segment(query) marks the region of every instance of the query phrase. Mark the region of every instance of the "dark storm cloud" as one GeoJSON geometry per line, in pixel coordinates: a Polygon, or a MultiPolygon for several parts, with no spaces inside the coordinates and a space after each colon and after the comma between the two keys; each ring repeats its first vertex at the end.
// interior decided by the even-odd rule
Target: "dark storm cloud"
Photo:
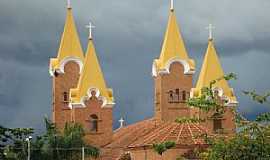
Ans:
{"type": "Polygon", "coordinates": [[[11,61],[3,61],[1,58],[0,63],[0,73],[4,76],[1,76],[0,81],[0,111],[0,121],[2,125],[7,125],[11,127],[35,127],[39,132],[42,127],[43,129],[42,122],[43,118],[45,115],[50,113],[50,82],[47,78],[47,69],[38,67],[34,67],[11,61]]]}
{"type": "MultiPolygon", "coordinates": [[[[270,6],[267,0],[258,2],[241,0],[236,2],[231,0],[227,1],[216,1],[210,0],[202,2],[197,0],[191,0],[184,3],[176,1],[176,11],[179,21],[182,25],[182,31],[185,38],[193,47],[205,43],[207,36],[207,32],[205,28],[208,23],[213,23],[216,27],[215,33],[217,40],[222,48],[243,49],[248,49],[252,46],[259,50],[264,50],[269,49],[268,45],[261,46],[257,44],[266,44],[270,36],[268,29],[270,25],[268,21],[266,12],[270,6]]],[[[0,5],[2,6],[0,11],[1,15],[0,19],[1,27],[0,47],[8,53],[1,58],[14,59],[36,65],[44,65],[46,58],[54,56],[57,50],[57,45],[65,18],[64,1],[57,1],[51,0],[43,1],[23,0],[25,1],[11,0],[1,0],[0,5]],[[21,52],[25,53],[22,55],[18,54],[21,52]]],[[[113,51],[114,49],[111,43],[115,38],[119,39],[119,43],[143,43],[147,42],[147,46],[156,46],[156,44],[160,44],[167,21],[168,1],[152,0],[146,1],[140,0],[134,1],[130,0],[104,1],[92,0],[94,1],[83,0],[74,2],[74,14],[84,45],[87,41],[84,25],[91,19],[97,26],[96,37],[102,37],[101,44],[106,45],[103,41],[107,38],[108,47],[113,51]]],[[[128,45],[122,45],[121,49],[126,51],[130,49],[128,45]]]]}
{"type": "MultiPolygon", "coordinates": [[[[112,1],[104,0],[81,0],[72,2],[73,12],[84,49],[87,43],[87,31],[84,26],[91,20],[96,26],[94,33],[96,48],[108,85],[113,88],[116,101],[116,105],[114,110],[115,126],[119,125],[117,121],[122,115],[130,123],[149,117],[153,114],[153,84],[151,74],[152,61],[159,56],[162,42],[168,18],[169,0],[116,0],[112,1]]],[[[22,0],[0,0],[0,123],[12,126],[30,126],[41,129],[42,118],[45,114],[50,115],[51,80],[48,74],[48,62],[50,57],[55,57],[56,55],[65,19],[65,0],[22,0]]],[[[249,100],[242,95],[241,91],[245,89],[256,89],[262,92],[269,89],[270,75],[266,73],[269,67],[270,53],[269,55],[270,27],[269,15],[270,1],[266,0],[255,1],[251,0],[228,0],[224,1],[208,0],[175,1],[176,14],[187,48],[190,54],[197,62],[197,77],[200,70],[201,64],[207,45],[207,33],[206,26],[210,23],[215,24],[214,36],[218,52],[221,56],[221,61],[226,72],[235,72],[239,74],[239,80],[231,83],[237,93],[241,105],[240,110],[248,115],[253,115],[266,109],[254,109],[257,104],[251,104],[249,100]]]]}

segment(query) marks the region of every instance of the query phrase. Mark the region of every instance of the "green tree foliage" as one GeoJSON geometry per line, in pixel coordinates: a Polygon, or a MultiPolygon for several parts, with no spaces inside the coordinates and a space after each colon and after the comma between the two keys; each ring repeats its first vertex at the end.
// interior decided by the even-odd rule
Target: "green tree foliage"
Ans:
{"type": "Polygon", "coordinates": [[[206,112],[213,110],[221,114],[225,113],[224,112],[224,105],[222,105],[226,102],[220,103],[217,96],[213,91],[214,89],[213,87],[216,83],[222,80],[227,80],[227,81],[235,79],[237,79],[237,78],[236,74],[232,73],[230,73],[210,82],[210,85],[201,89],[201,96],[199,97],[190,98],[188,101],[188,106],[190,106],[198,108],[206,112]]]}
{"type": "MultiPolygon", "coordinates": [[[[74,160],[81,159],[82,153],[82,149],[84,146],[85,150],[85,156],[90,156],[96,158],[99,156],[99,150],[96,148],[92,146],[85,144],[83,138],[85,135],[83,128],[80,124],[74,123],[67,123],[64,128],[63,133],[59,133],[56,128],[54,124],[50,122],[47,118],[45,118],[46,130],[46,134],[35,141],[33,145],[36,146],[42,156],[45,160],[49,159],[60,160],[66,159],[64,160],[74,160]]],[[[35,160],[34,157],[37,160],[40,159],[40,155],[34,153],[35,151],[33,150],[33,160],[35,160]]]]}
{"type": "MultiPolygon", "coordinates": [[[[85,148],[85,158],[91,156],[89,157],[97,158],[99,155],[99,150],[92,146],[85,144],[83,139],[85,135],[83,128],[80,124],[72,123],[67,123],[64,129],[61,133],[57,130],[54,124],[50,122],[46,117],[45,120],[46,132],[44,135],[36,137],[36,139],[31,141],[31,160],[80,160],[82,155],[82,148],[85,148]]],[[[33,133],[33,129],[9,129],[1,127],[0,129],[1,135],[1,140],[5,141],[5,143],[1,143],[3,151],[0,155],[0,159],[7,160],[25,160],[27,157],[27,144],[25,140],[26,137],[33,133]]]]}
{"type": "Polygon", "coordinates": [[[167,142],[153,144],[153,148],[155,152],[162,156],[163,153],[172,148],[175,147],[176,143],[175,145],[175,142],[169,141],[165,141],[167,142]]]}
{"type": "Polygon", "coordinates": [[[236,159],[247,160],[266,160],[270,159],[270,130],[269,126],[267,126],[263,127],[255,123],[252,124],[254,125],[251,125],[240,132],[230,139],[222,138],[215,138],[211,140],[210,147],[204,152],[200,153],[201,158],[207,160],[232,160],[236,159]]]}
{"type": "Polygon", "coordinates": [[[268,92],[262,95],[257,94],[256,91],[243,91],[243,93],[251,98],[252,100],[261,104],[268,103],[269,105],[268,99],[270,96],[270,92],[268,92]]]}
{"type": "Polygon", "coordinates": [[[195,117],[190,118],[186,117],[180,117],[176,119],[175,122],[178,123],[182,124],[185,123],[198,123],[206,121],[204,120],[206,119],[202,119],[195,117]]]}
{"type": "MultiPolygon", "coordinates": [[[[241,114],[236,112],[236,121],[238,128],[238,133],[234,136],[230,138],[221,136],[215,137],[210,137],[207,135],[203,135],[206,141],[210,146],[207,150],[199,153],[200,158],[207,160],[239,160],[237,159],[246,160],[266,160],[270,159],[270,113],[264,113],[257,115],[256,120],[254,121],[250,121],[241,114]]],[[[207,112],[210,110],[214,110],[219,113],[223,114],[224,109],[226,106],[218,102],[218,100],[213,93],[213,89],[212,86],[217,82],[223,78],[212,81],[210,86],[202,89],[202,96],[190,99],[189,104],[191,106],[199,108],[207,112]]],[[[254,101],[260,104],[269,104],[270,92],[261,95],[256,93],[255,91],[244,91],[243,93],[248,96],[254,101]]],[[[234,74],[229,74],[231,75],[222,77],[226,80],[234,79],[236,78],[234,74]]]]}
{"type": "MultiPolygon", "coordinates": [[[[256,93],[256,91],[243,91],[244,94],[248,96],[254,101],[260,104],[267,104],[269,105],[270,103],[269,102],[270,92],[265,93],[262,95],[256,93]]],[[[256,122],[269,122],[270,120],[270,112],[266,112],[268,113],[263,113],[258,115],[256,118],[256,122]]]]}
{"type": "Polygon", "coordinates": [[[9,160],[25,159],[27,154],[27,152],[26,148],[27,144],[25,140],[28,137],[32,134],[33,134],[33,129],[29,128],[16,128],[14,129],[6,128],[2,126],[0,126],[0,159],[5,159],[5,157],[8,157],[9,160]]]}
{"type": "Polygon", "coordinates": [[[159,154],[161,157],[162,158],[163,158],[162,156],[164,153],[165,152],[170,149],[174,147],[175,147],[176,143],[172,141],[165,141],[167,142],[153,144],[153,146],[152,146],[155,152],[159,154]]]}

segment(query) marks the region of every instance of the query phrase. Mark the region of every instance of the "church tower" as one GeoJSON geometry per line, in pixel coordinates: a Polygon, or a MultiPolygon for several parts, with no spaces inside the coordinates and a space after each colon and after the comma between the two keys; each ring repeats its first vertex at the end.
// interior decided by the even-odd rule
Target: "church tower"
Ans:
{"type": "MultiPolygon", "coordinates": [[[[222,79],[213,85],[213,91],[218,97],[221,103],[226,106],[225,112],[222,116],[217,114],[213,111],[206,113],[200,110],[200,118],[206,120],[205,123],[206,127],[210,129],[209,130],[214,132],[221,131],[228,134],[232,134],[235,133],[235,115],[234,110],[238,103],[233,90],[229,85],[226,80],[222,79]]],[[[211,81],[216,80],[224,76],[224,72],[223,70],[217,54],[212,36],[212,31],[210,31],[208,46],[203,63],[199,77],[195,88],[192,89],[191,96],[194,97],[198,97],[201,95],[201,91],[203,87],[209,87],[211,81]]],[[[208,27],[211,29],[211,26],[208,27]]]]}
{"type": "Polygon", "coordinates": [[[52,120],[60,131],[64,129],[66,123],[78,123],[82,125],[86,133],[85,139],[87,143],[100,147],[108,143],[112,140],[113,130],[113,115],[112,111],[114,104],[112,89],[108,88],[103,76],[96,53],[92,37],[92,28],[95,28],[90,22],[89,29],[89,41],[85,58],[83,52],[81,45],[75,24],[72,13],[71,5],[69,0],[65,25],[57,57],[50,59],[50,67],[49,71],[53,81],[53,97],[52,95],[53,103],[52,120]]]}
{"type": "Polygon", "coordinates": [[[176,17],[172,2],[170,11],[169,15],[169,19],[161,52],[159,59],[154,59],[152,70],[152,74],[154,79],[155,91],[155,118],[159,120],[166,121],[175,121],[179,117],[187,117],[191,116],[191,110],[186,105],[186,101],[189,97],[189,94],[192,87],[192,83],[193,75],[195,71],[195,62],[191,59],[189,57],[177,23],[176,17]]]}
{"type": "Polygon", "coordinates": [[[101,147],[108,143],[112,140],[113,130],[113,110],[114,102],[113,93],[112,89],[108,88],[107,87],[96,53],[92,37],[92,25],[90,22],[89,29],[89,38],[88,47],[81,76],[80,77],[78,85],[70,90],[70,107],[72,110],[72,121],[76,123],[80,123],[84,127],[86,134],[85,138],[87,143],[101,147]]]}
{"type": "Polygon", "coordinates": [[[66,122],[71,122],[71,117],[69,109],[69,95],[70,89],[76,87],[79,79],[80,74],[82,70],[84,58],[83,52],[77,31],[73,17],[72,9],[69,3],[67,10],[66,20],[58,52],[57,58],[50,59],[49,71],[52,78],[52,82],[53,86],[52,91],[53,96],[52,97],[52,121],[56,124],[57,128],[63,129],[66,122]]]}

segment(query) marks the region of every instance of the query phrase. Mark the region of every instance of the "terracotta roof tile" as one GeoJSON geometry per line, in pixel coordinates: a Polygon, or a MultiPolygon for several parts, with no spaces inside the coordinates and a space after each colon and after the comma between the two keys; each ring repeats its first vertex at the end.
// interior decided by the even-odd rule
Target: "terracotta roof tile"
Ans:
{"type": "Polygon", "coordinates": [[[147,120],[141,121],[137,123],[121,128],[115,131],[112,142],[105,147],[108,148],[125,148],[130,144],[135,141],[140,137],[145,135],[155,128],[156,128],[157,122],[153,119],[149,119],[147,120]]]}
{"type": "Polygon", "coordinates": [[[151,145],[155,143],[161,143],[167,141],[171,141],[176,142],[177,145],[191,145],[204,144],[204,140],[198,136],[209,132],[206,129],[199,124],[191,123],[180,124],[178,123],[160,123],[156,128],[147,134],[141,137],[137,140],[130,144],[129,147],[134,148],[134,147],[147,146],[151,145]]]}
{"type": "Polygon", "coordinates": [[[133,148],[145,146],[149,146],[155,143],[159,143],[167,141],[174,141],[178,145],[197,145],[205,143],[203,139],[198,137],[198,136],[209,132],[204,127],[199,124],[191,123],[182,124],[171,122],[172,123],[166,122],[157,121],[154,119],[149,119],[115,130],[113,137],[113,139],[111,143],[104,147],[103,158],[101,159],[105,159],[111,157],[110,159],[118,159],[123,152],[129,148],[133,148]]]}
{"type": "Polygon", "coordinates": [[[157,122],[153,119],[149,119],[147,120],[141,121],[137,123],[131,125],[115,130],[112,142],[104,147],[101,159],[104,160],[115,160],[119,158],[124,152],[124,151],[131,143],[135,141],[140,137],[145,135],[155,128],[157,122]]]}

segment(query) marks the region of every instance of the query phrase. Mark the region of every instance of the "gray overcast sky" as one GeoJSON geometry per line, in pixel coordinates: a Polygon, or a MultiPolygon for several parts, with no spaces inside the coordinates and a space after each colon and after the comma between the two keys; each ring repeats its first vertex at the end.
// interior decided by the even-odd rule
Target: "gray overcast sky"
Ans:
{"type": "MultiPolygon", "coordinates": [[[[94,36],[97,53],[108,85],[114,89],[114,93],[117,104],[114,109],[115,126],[118,126],[117,121],[122,115],[130,123],[149,117],[153,114],[153,84],[151,74],[151,68],[153,59],[159,56],[162,42],[167,23],[169,10],[169,0],[78,0],[72,2],[73,12],[84,49],[87,43],[87,31],[84,26],[91,20],[95,25],[94,36]]],[[[0,0],[0,124],[11,127],[33,127],[40,131],[44,128],[42,122],[44,115],[51,115],[51,80],[48,73],[48,66],[49,58],[56,56],[65,20],[66,4],[65,0],[0,0]]],[[[268,107],[257,105],[249,101],[249,99],[241,95],[241,91],[247,89],[255,89],[261,92],[269,90],[270,86],[269,62],[270,58],[270,23],[269,19],[270,11],[270,0],[264,0],[203,0],[176,0],[175,5],[177,17],[190,56],[197,61],[197,76],[200,70],[201,64],[207,45],[208,32],[205,28],[210,22],[215,25],[214,35],[217,49],[225,72],[236,72],[240,78],[231,84],[235,90],[240,104],[240,111],[251,117],[259,112],[266,111],[268,107]]]]}

